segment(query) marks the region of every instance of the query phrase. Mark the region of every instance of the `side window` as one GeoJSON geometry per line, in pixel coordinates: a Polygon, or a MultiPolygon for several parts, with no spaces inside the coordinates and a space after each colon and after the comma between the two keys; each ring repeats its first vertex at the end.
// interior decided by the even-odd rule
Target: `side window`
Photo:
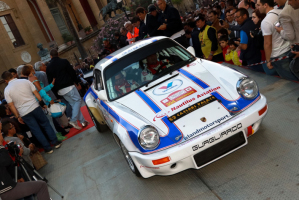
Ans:
{"type": "Polygon", "coordinates": [[[104,86],[103,88],[103,82],[101,74],[101,71],[99,70],[95,70],[94,75],[94,86],[96,90],[99,90],[97,91],[103,90],[104,86]]]}

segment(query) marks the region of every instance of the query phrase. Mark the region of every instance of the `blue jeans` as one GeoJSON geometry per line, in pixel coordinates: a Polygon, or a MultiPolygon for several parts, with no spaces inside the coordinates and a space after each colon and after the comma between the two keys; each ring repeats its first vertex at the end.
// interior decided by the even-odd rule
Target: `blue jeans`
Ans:
{"type": "Polygon", "coordinates": [[[50,124],[50,123],[43,111],[41,107],[37,107],[37,108],[33,110],[33,111],[22,117],[23,120],[28,126],[34,135],[41,144],[46,151],[50,150],[51,148],[50,144],[44,135],[41,129],[40,130],[40,126],[42,127],[48,136],[52,144],[56,144],[58,140],[54,131],[50,124]]]}
{"type": "Polygon", "coordinates": [[[75,86],[72,90],[64,95],[63,96],[66,101],[71,105],[72,109],[72,116],[70,122],[76,123],[78,119],[81,122],[79,123],[83,123],[85,120],[80,110],[82,102],[81,96],[80,95],[76,87],[75,86]]]}
{"type": "MultiPolygon", "coordinates": [[[[283,59],[285,60],[281,60],[271,63],[272,65],[275,69],[279,75],[280,77],[285,79],[298,81],[297,77],[292,73],[289,67],[290,63],[290,60],[288,59],[283,59]]],[[[286,56],[288,55],[290,51],[288,51],[279,56],[280,57],[286,56]]],[[[279,58],[277,57],[273,57],[275,58],[271,58],[271,60],[274,59],[279,58]]]]}
{"type": "Polygon", "coordinates": [[[267,63],[263,63],[265,64],[262,64],[264,70],[267,75],[274,75],[274,76],[278,75],[275,69],[276,68],[270,69],[267,67],[267,63]]]}

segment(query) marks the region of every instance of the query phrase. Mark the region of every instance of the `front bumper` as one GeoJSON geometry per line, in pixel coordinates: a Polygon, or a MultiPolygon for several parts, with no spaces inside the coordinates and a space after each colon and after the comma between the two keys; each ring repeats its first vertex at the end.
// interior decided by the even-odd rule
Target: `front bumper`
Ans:
{"type": "Polygon", "coordinates": [[[129,152],[136,165],[143,177],[146,178],[156,175],[172,175],[190,168],[199,169],[231,153],[247,144],[247,137],[254,133],[258,130],[262,120],[266,116],[267,110],[260,116],[259,111],[267,105],[265,96],[261,95],[261,98],[253,105],[235,117],[200,135],[175,146],[165,150],[147,155],[141,154],[137,152],[129,152]],[[193,157],[202,152],[204,153],[212,149],[218,146],[227,145],[227,141],[237,138],[237,134],[240,136],[244,135],[244,142],[239,143],[236,147],[227,151],[219,152],[222,155],[219,155],[211,160],[207,159],[208,162],[202,163],[193,157]],[[154,165],[152,161],[163,158],[169,157],[170,161],[166,163],[158,165],[154,165]]]}

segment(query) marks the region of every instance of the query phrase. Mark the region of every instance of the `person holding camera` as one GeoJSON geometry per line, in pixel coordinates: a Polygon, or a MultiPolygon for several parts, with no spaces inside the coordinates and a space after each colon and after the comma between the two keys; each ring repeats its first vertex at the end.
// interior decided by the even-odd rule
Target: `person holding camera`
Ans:
{"type": "Polygon", "coordinates": [[[32,161],[30,157],[30,153],[34,148],[34,144],[31,143],[29,146],[29,148],[25,147],[23,142],[16,136],[16,127],[9,121],[11,120],[7,120],[3,122],[2,127],[3,134],[5,141],[7,141],[14,142],[22,147],[23,151],[23,152],[22,156],[27,163],[32,167],[34,167],[32,161]]]}
{"type": "Polygon", "coordinates": [[[275,69],[281,78],[298,81],[297,77],[294,75],[289,67],[290,63],[290,59],[284,59],[274,62],[270,62],[270,60],[280,58],[286,56],[290,53],[290,43],[282,38],[280,34],[276,31],[275,26],[280,26],[278,21],[278,17],[281,11],[282,10],[274,9],[274,0],[258,0],[257,3],[260,12],[267,14],[261,24],[261,29],[263,33],[264,39],[264,47],[267,64],[268,69],[276,68],[275,69]]]}
{"type": "MultiPolygon", "coordinates": [[[[15,166],[13,161],[8,152],[4,147],[5,143],[2,134],[0,134],[0,188],[0,197],[2,200],[6,200],[19,199],[35,194],[38,200],[50,200],[49,192],[48,191],[47,184],[43,181],[34,181],[24,182],[24,178],[18,177],[18,180],[14,180],[15,174],[15,166]]],[[[21,147],[20,154],[23,152],[21,147]]],[[[0,122],[0,128],[2,126],[0,122]]]]}
{"type": "MultiPolygon", "coordinates": [[[[240,59],[242,60],[242,64],[244,65],[248,65],[255,64],[261,62],[261,55],[260,51],[256,48],[253,40],[250,36],[250,30],[254,30],[255,29],[255,25],[249,17],[249,15],[248,11],[244,8],[241,8],[237,10],[235,14],[235,18],[237,22],[240,26],[240,41],[235,39],[235,43],[238,44],[241,50],[240,59]]],[[[257,71],[263,72],[264,71],[261,65],[259,64],[257,65],[251,66],[250,69],[257,71]]]]}
{"type": "Polygon", "coordinates": [[[33,84],[30,81],[22,79],[14,79],[10,72],[6,71],[2,73],[2,77],[8,85],[5,89],[4,94],[10,109],[20,123],[26,123],[34,135],[44,148],[46,153],[53,153],[52,147],[42,132],[41,127],[44,129],[52,143],[57,150],[63,144],[58,141],[54,131],[49,122],[42,109],[45,105],[40,95],[33,84]]]}

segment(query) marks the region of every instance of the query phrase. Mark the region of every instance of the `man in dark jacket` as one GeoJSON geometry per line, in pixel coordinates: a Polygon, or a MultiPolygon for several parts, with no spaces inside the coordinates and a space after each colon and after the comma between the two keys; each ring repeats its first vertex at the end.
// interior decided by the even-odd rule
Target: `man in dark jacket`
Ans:
{"type": "MultiPolygon", "coordinates": [[[[4,142],[2,134],[0,132],[0,189],[0,199],[5,200],[15,199],[19,199],[35,194],[37,195],[38,200],[50,200],[49,192],[48,191],[47,184],[43,181],[36,181],[24,182],[24,179],[18,177],[18,182],[14,181],[15,176],[15,172],[14,163],[4,146],[6,143],[4,142]]],[[[22,150],[19,152],[22,153],[22,150]]]]}
{"type": "Polygon", "coordinates": [[[68,60],[59,58],[57,50],[53,49],[50,52],[51,60],[47,68],[47,73],[48,81],[53,81],[53,78],[56,78],[55,83],[53,90],[57,92],[59,96],[63,96],[66,101],[68,101],[72,108],[72,117],[69,123],[71,125],[78,130],[83,129],[76,123],[78,119],[82,125],[82,127],[86,127],[89,123],[85,120],[80,110],[82,102],[82,100],[78,91],[81,87],[78,81],[75,71],[71,65],[68,60]]]}
{"type": "Polygon", "coordinates": [[[160,23],[161,13],[159,13],[156,9],[155,5],[152,4],[148,6],[148,14],[146,14],[144,21],[144,22],[146,25],[148,31],[148,35],[151,37],[158,36],[162,36],[163,34],[164,33],[160,30],[158,30],[161,24],[160,23]]]}
{"type": "Polygon", "coordinates": [[[136,10],[136,16],[139,16],[135,18],[132,20],[133,25],[135,24],[134,20],[138,21],[139,19],[140,23],[139,21],[139,26],[137,27],[139,30],[139,35],[136,39],[136,41],[144,39],[146,37],[147,37],[148,32],[147,30],[146,23],[145,25],[144,21],[146,14],[145,9],[141,7],[138,7],[136,10]]]}
{"type": "MultiPolygon", "coordinates": [[[[235,43],[237,43],[241,49],[240,59],[242,60],[242,64],[244,65],[248,65],[256,63],[261,62],[261,55],[260,50],[256,48],[253,38],[250,35],[250,30],[255,30],[255,25],[249,16],[248,12],[245,8],[241,8],[237,10],[235,14],[235,18],[237,22],[240,26],[240,42],[236,41],[235,43]]],[[[256,65],[251,67],[252,70],[259,71],[264,71],[262,67],[262,65],[256,65]]]]}
{"type": "MultiPolygon", "coordinates": [[[[129,44],[126,40],[127,39],[126,36],[123,35],[118,32],[115,32],[114,37],[114,38],[116,42],[117,48],[119,49],[129,44]]],[[[123,29],[125,29],[124,27],[123,29]]]]}
{"type": "Polygon", "coordinates": [[[184,35],[183,25],[181,21],[180,15],[177,9],[166,4],[165,0],[158,0],[157,3],[158,7],[162,10],[161,24],[158,30],[162,30],[164,35],[173,39],[182,45],[187,48],[189,46],[187,40],[184,35]]]}
{"type": "Polygon", "coordinates": [[[203,54],[201,50],[201,45],[199,39],[199,35],[200,31],[199,30],[196,26],[196,22],[192,20],[190,20],[185,24],[184,29],[189,31],[191,32],[192,44],[193,47],[195,51],[196,55],[196,57],[202,58],[203,56],[203,54]]]}

